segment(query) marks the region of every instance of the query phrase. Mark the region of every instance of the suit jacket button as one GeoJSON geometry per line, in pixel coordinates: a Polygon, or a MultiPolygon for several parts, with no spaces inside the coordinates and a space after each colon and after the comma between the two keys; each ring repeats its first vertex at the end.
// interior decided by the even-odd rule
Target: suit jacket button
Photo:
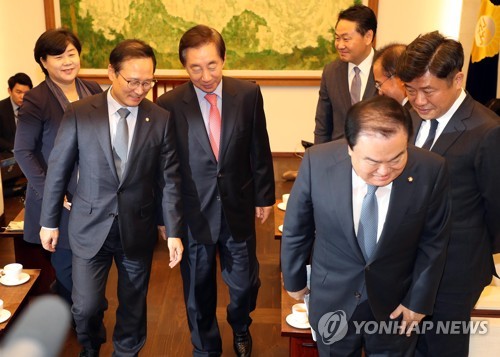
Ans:
{"type": "Polygon", "coordinates": [[[116,215],[113,213],[109,213],[109,217],[113,217],[113,219],[116,215]]]}
{"type": "Polygon", "coordinates": [[[361,298],[361,293],[356,291],[354,294],[355,297],[359,299],[361,298]]]}
{"type": "Polygon", "coordinates": [[[220,172],[217,176],[218,178],[222,178],[223,176],[222,172],[221,174],[220,172]]]}

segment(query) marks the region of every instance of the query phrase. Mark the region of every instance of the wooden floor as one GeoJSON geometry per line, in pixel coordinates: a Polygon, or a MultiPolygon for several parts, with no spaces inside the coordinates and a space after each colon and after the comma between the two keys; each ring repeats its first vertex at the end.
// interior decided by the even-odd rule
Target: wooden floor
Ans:
{"type": "MultiPolygon", "coordinates": [[[[188,326],[186,320],[182,290],[182,282],[178,266],[172,270],[168,266],[168,250],[164,241],[159,241],[155,251],[148,297],[148,338],[140,356],[148,357],[173,356],[177,357],[192,356],[192,351],[188,326]]],[[[252,315],[253,322],[251,329],[253,340],[253,356],[288,356],[288,338],[280,337],[280,297],[281,289],[279,263],[279,242],[274,239],[274,228],[273,217],[263,225],[257,223],[257,253],[260,264],[260,277],[262,284],[260,290],[256,309],[252,315]]],[[[228,291],[219,274],[218,279],[218,302],[217,315],[223,341],[223,356],[233,356],[232,341],[232,331],[226,320],[226,306],[228,302],[228,291]]],[[[101,356],[110,356],[112,352],[111,338],[115,319],[114,314],[117,306],[116,289],[116,271],[113,269],[110,275],[107,288],[107,295],[109,302],[109,308],[105,316],[105,325],[107,329],[108,342],[101,347],[101,356]]],[[[275,157],[276,197],[290,191],[292,182],[281,180],[282,175],[285,171],[297,169],[301,159],[288,157],[275,157]]],[[[0,239],[0,267],[14,260],[12,239],[0,239]]],[[[70,332],[60,357],[77,356],[81,349],[72,330],[70,332]]],[[[5,199],[6,210],[5,214],[7,223],[13,218],[19,209],[19,197],[5,199]]]]}

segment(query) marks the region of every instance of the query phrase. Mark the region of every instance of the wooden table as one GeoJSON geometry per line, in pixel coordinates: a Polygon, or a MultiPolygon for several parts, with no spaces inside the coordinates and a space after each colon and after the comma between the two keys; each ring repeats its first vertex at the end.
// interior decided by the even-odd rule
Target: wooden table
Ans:
{"type": "Polygon", "coordinates": [[[298,329],[291,326],[286,322],[286,316],[292,312],[292,306],[298,302],[289,296],[283,287],[281,290],[281,336],[289,337],[289,357],[317,357],[318,353],[316,343],[312,338],[310,329],[298,329]]]}
{"type": "Polygon", "coordinates": [[[4,309],[5,309],[11,312],[11,317],[6,321],[0,324],[0,335],[16,317],[24,304],[26,303],[27,299],[35,284],[40,274],[40,269],[23,269],[23,272],[28,273],[30,277],[29,281],[23,284],[15,286],[5,286],[0,283],[0,297],[4,302],[4,309]]]}
{"type": "MultiPolygon", "coordinates": [[[[0,237],[12,237],[14,241],[14,246],[15,262],[22,264],[25,269],[41,269],[42,272],[38,283],[33,292],[33,295],[39,295],[49,293],[51,292],[50,286],[55,281],[55,273],[50,261],[51,257],[51,253],[43,249],[42,245],[26,242],[23,237],[25,232],[21,231],[4,231],[0,233],[0,237]]],[[[24,221],[24,207],[13,220],[16,221],[24,221]]]]}
{"type": "Polygon", "coordinates": [[[274,231],[275,239],[280,240],[282,237],[282,232],[277,228],[284,223],[285,211],[282,210],[278,208],[278,204],[282,202],[282,200],[281,199],[277,199],[275,204],[274,207],[274,231]]]}

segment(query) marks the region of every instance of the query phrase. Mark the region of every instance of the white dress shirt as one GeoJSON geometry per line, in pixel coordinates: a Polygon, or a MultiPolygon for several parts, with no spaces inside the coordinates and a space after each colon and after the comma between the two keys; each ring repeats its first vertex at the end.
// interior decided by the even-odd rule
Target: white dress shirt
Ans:
{"type": "MultiPolygon", "coordinates": [[[[360,178],[353,169],[352,172],[352,191],[353,213],[353,221],[356,235],[357,235],[363,200],[367,192],[367,183],[360,178]]],[[[379,187],[375,193],[377,198],[378,210],[377,242],[378,242],[384,226],[387,214],[392,188],[392,182],[388,185],[379,187]]]]}

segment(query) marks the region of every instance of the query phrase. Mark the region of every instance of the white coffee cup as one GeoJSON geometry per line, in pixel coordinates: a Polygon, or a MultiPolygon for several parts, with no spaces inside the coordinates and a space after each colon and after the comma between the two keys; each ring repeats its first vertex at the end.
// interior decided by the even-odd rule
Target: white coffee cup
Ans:
{"type": "Polygon", "coordinates": [[[308,317],[306,307],[304,303],[297,303],[299,304],[294,304],[292,307],[292,314],[296,322],[302,324],[308,323],[308,317]]]}
{"type": "Polygon", "coordinates": [[[3,300],[0,299],[0,312],[3,311],[4,307],[4,303],[3,300]]]}
{"type": "Polygon", "coordinates": [[[20,280],[20,277],[23,269],[23,265],[18,263],[13,263],[5,265],[2,271],[2,275],[4,275],[5,279],[9,281],[15,282],[20,280]]]}
{"type": "Polygon", "coordinates": [[[282,201],[284,206],[286,206],[290,195],[288,192],[287,194],[283,194],[282,197],[282,201]]]}

